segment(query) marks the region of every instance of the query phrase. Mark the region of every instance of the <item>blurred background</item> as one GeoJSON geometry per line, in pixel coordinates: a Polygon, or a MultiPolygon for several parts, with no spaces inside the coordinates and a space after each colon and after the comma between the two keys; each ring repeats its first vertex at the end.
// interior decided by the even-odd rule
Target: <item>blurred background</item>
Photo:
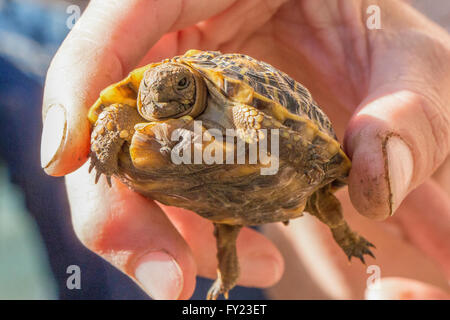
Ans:
{"type": "MultiPolygon", "coordinates": [[[[42,94],[46,71],[54,53],[89,1],[11,0],[0,0],[0,299],[149,299],[133,282],[100,258],[82,246],[73,233],[63,178],[48,177],[40,167],[39,153],[42,124],[41,115],[42,94]],[[68,277],[67,268],[75,264],[81,268],[81,289],[67,289],[66,282],[68,277]]],[[[450,0],[409,0],[414,6],[450,31],[450,0]]],[[[238,288],[233,290],[231,298],[254,299],[264,299],[264,294],[261,290],[238,288]]],[[[203,299],[212,281],[200,278],[193,299],[203,299]]]]}

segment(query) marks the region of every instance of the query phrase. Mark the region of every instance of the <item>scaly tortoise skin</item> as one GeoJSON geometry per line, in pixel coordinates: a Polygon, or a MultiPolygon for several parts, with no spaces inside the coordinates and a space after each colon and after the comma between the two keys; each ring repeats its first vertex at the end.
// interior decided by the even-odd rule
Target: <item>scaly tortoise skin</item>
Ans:
{"type": "MultiPolygon", "coordinates": [[[[308,212],[329,226],[335,240],[349,258],[356,256],[364,263],[364,254],[373,255],[369,248],[373,245],[350,229],[343,217],[340,203],[332,193],[345,184],[351,164],[336,138],[329,119],[314,102],[307,89],[284,73],[267,64],[242,54],[225,54],[209,51],[189,50],[185,54],[134,70],[123,80],[106,88],[89,111],[88,117],[93,126],[91,141],[91,168],[96,167],[96,183],[102,173],[110,184],[113,175],[134,190],[163,204],[186,208],[214,222],[218,253],[218,277],[208,293],[207,299],[216,299],[221,293],[228,297],[228,291],[234,287],[240,274],[235,242],[241,227],[273,222],[287,222],[308,212]],[[255,143],[264,137],[262,129],[266,129],[267,137],[272,129],[279,129],[279,169],[275,175],[261,175],[262,164],[205,164],[175,164],[169,155],[178,142],[169,139],[176,128],[192,134],[194,121],[202,121],[202,130],[218,129],[224,135],[226,129],[240,129],[240,137],[247,144],[255,143]]],[[[203,141],[202,150],[210,145],[211,141],[203,141]]]]}

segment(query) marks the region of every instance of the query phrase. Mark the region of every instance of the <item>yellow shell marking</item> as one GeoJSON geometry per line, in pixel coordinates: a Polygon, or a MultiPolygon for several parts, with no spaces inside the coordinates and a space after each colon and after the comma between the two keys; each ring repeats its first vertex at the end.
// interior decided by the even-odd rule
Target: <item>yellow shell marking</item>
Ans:
{"type": "Polygon", "coordinates": [[[200,54],[204,54],[208,55],[212,57],[213,55],[208,52],[206,52],[199,50],[195,49],[191,49],[187,51],[183,56],[184,57],[190,57],[195,56],[200,54]]]}
{"type": "MultiPolygon", "coordinates": [[[[121,103],[136,107],[137,101],[137,94],[144,72],[148,69],[167,62],[173,61],[186,64],[194,69],[198,69],[194,61],[190,61],[186,59],[198,55],[207,55],[214,58],[214,54],[198,50],[189,50],[182,56],[177,57],[173,59],[167,59],[161,62],[148,65],[134,70],[123,80],[108,87],[102,91],[99,98],[89,110],[88,117],[91,123],[94,124],[104,107],[114,103],[121,103]]],[[[251,105],[254,98],[262,101],[271,108],[271,113],[275,118],[272,123],[262,119],[263,115],[257,115],[255,120],[267,127],[273,126],[279,128],[285,120],[289,119],[305,124],[305,131],[299,135],[305,135],[308,141],[318,134],[324,140],[329,141],[327,150],[331,155],[341,151],[339,143],[320,130],[314,121],[299,115],[291,113],[288,109],[278,103],[278,102],[259,94],[247,83],[240,81],[236,91],[230,98],[234,101],[244,104],[251,105]]],[[[219,88],[223,88],[224,84],[224,79],[223,74],[220,70],[216,70],[205,68],[200,68],[202,73],[219,88]]],[[[341,153],[346,163],[351,163],[343,151],[341,153]]],[[[244,67],[240,72],[244,74],[249,70],[244,67]]],[[[294,136],[294,140],[298,140],[301,138],[294,136]]],[[[269,80],[265,74],[266,84],[269,80]]],[[[296,81],[294,91],[298,85],[296,81]]],[[[273,94],[277,94],[276,89],[273,94]]]]}
{"type": "Polygon", "coordinates": [[[248,72],[248,68],[247,67],[243,67],[240,71],[239,73],[242,75],[244,75],[248,72]]]}
{"type": "Polygon", "coordinates": [[[121,81],[111,85],[101,91],[100,96],[94,104],[89,110],[88,114],[88,118],[93,125],[97,121],[98,115],[102,110],[104,106],[107,106],[116,103],[120,103],[135,107],[137,103],[136,99],[138,90],[145,71],[162,63],[155,63],[133,70],[127,77],[121,81]]]}
{"type": "Polygon", "coordinates": [[[281,130],[281,136],[284,138],[289,138],[289,132],[285,130],[281,130]]]}
{"type": "Polygon", "coordinates": [[[283,209],[283,212],[292,218],[289,219],[292,219],[296,217],[300,217],[303,216],[303,212],[304,212],[305,205],[300,205],[299,207],[290,209],[283,209]]]}

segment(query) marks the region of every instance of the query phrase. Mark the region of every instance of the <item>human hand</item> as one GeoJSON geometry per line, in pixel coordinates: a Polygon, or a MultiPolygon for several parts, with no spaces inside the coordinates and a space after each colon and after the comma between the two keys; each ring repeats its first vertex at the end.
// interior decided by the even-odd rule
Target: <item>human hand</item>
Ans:
{"type": "MultiPolygon", "coordinates": [[[[245,53],[274,65],[306,85],[330,117],[340,138],[346,133],[346,148],[353,160],[349,188],[353,203],[362,214],[381,220],[390,215],[408,192],[425,180],[448,154],[448,112],[443,103],[449,96],[444,89],[449,83],[445,63],[448,51],[445,33],[407,8],[410,20],[404,18],[399,11],[402,4],[380,3],[394,14],[390,21],[383,21],[383,31],[365,30],[365,10],[369,1],[339,2],[302,0],[296,1],[234,1],[209,2],[197,0],[190,2],[175,1],[157,2],[131,1],[124,3],[93,1],[55,57],[48,74],[44,100],[44,119],[50,105],[54,106],[45,121],[42,144],[42,164],[48,174],[63,175],[77,169],[86,161],[89,150],[89,126],[86,116],[87,108],[94,102],[102,88],[122,78],[135,66],[179,54],[193,48],[245,53]],[[396,64],[392,68],[386,61],[396,64]],[[395,176],[399,171],[403,176],[395,176]],[[400,153],[398,157],[389,156],[400,153]]],[[[75,230],[84,243],[130,276],[135,277],[136,261],[145,252],[162,249],[174,256],[184,279],[164,287],[164,294],[152,294],[157,297],[187,298],[192,292],[197,267],[199,274],[214,277],[214,252],[212,235],[197,230],[210,225],[191,213],[177,214],[182,210],[159,207],[126,189],[116,181],[111,191],[103,185],[94,186],[85,167],[66,178],[75,230]]],[[[248,229],[237,240],[242,270],[241,284],[265,286],[274,283],[282,271],[283,263],[276,249],[263,238],[248,229]],[[257,263],[252,257],[260,255],[273,264],[257,263]],[[246,246],[239,246],[247,233],[246,246]]]]}
{"type": "Polygon", "coordinates": [[[367,30],[365,24],[367,2],[352,2],[362,6],[341,5],[338,10],[331,2],[303,3],[302,11],[304,20],[309,22],[308,28],[303,28],[305,35],[299,43],[305,62],[298,66],[313,64],[316,72],[308,73],[303,82],[311,81],[313,95],[327,111],[340,136],[345,132],[345,147],[353,162],[348,189],[350,198],[344,189],[338,193],[346,218],[351,226],[377,246],[376,259],[367,258],[368,265],[379,267],[381,278],[379,287],[371,287],[365,292],[370,269],[355,262],[350,266],[333,241],[328,230],[313,219],[303,218],[292,222],[288,228],[276,225],[266,225],[264,231],[289,258],[286,262],[286,272],[280,284],[269,290],[273,298],[305,298],[312,296],[323,298],[370,298],[425,299],[430,298],[449,299],[448,280],[450,276],[450,205],[448,184],[450,174],[443,174],[439,179],[430,179],[431,174],[449,154],[449,129],[448,86],[449,36],[402,2],[370,2],[380,4],[383,30],[367,30]],[[381,221],[396,211],[394,216],[382,224],[363,219],[352,206],[364,215],[381,221]]]}
{"type": "Polygon", "coordinates": [[[376,244],[375,259],[367,257],[365,266],[355,260],[350,264],[333,240],[328,228],[309,215],[305,215],[302,219],[293,220],[287,228],[278,224],[265,225],[262,232],[279,247],[284,257],[289,257],[285,262],[285,272],[280,282],[268,290],[269,297],[276,299],[434,299],[450,299],[448,284],[450,275],[448,241],[448,214],[450,210],[450,202],[444,189],[432,178],[428,181],[410,193],[392,218],[384,222],[374,222],[361,216],[354,208],[345,189],[338,191],[337,196],[342,204],[346,219],[353,228],[376,244]]]}

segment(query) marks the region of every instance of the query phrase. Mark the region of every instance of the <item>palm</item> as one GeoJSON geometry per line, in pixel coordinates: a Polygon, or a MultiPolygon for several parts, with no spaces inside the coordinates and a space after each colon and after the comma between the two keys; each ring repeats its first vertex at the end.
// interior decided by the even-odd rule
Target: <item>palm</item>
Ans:
{"type": "MultiPolygon", "coordinates": [[[[355,110],[369,93],[370,81],[377,83],[384,80],[382,74],[370,75],[370,54],[367,50],[369,37],[363,23],[358,23],[363,18],[355,14],[352,21],[346,20],[329,7],[331,2],[303,0],[305,1],[290,1],[278,8],[274,5],[264,7],[257,3],[251,9],[241,3],[243,21],[245,28],[237,26],[226,34],[216,32],[232,25],[238,8],[230,13],[225,12],[196,26],[180,32],[178,37],[166,35],[150,52],[145,60],[153,60],[182,53],[191,47],[228,52],[242,52],[272,64],[309,88],[315,98],[331,119],[338,136],[342,140],[348,123],[355,110]],[[186,38],[193,37],[193,33],[202,33],[202,39],[210,39],[183,46],[186,38]],[[176,52],[168,52],[160,48],[177,48],[176,52]]],[[[426,257],[414,249],[417,243],[409,244],[403,241],[401,235],[410,232],[400,221],[406,217],[414,216],[419,210],[414,203],[417,193],[410,196],[393,221],[399,223],[397,231],[392,232],[392,223],[374,226],[356,213],[345,193],[339,194],[350,222],[363,234],[378,244],[379,254],[376,263],[382,266],[385,275],[398,275],[400,270],[409,270],[407,274],[402,275],[441,285],[445,282],[445,278],[439,270],[430,265],[426,257]],[[411,268],[411,261],[414,261],[416,268],[411,268]],[[429,274],[424,279],[420,274],[429,274]]],[[[351,297],[361,297],[367,276],[365,268],[355,264],[349,269],[344,256],[336,256],[332,253],[339,250],[334,247],[332,239],[328,239],[323,245],[328,255],[321,258],[331,259],[349,282],[351,297]]],[[[304,242],[292,241],[293,234],[300,232],[320,242],[313,228],[300,224],[287,231],[282,227],[282,233],[287,232],[288,243],[282,244],[297,247],[303,252],[302,258],[313,264],[320,263],[314,255],[310,256],[304,242]]],[[[430,182],[421,187],[421,193],[434,194],[437,187],[430,182]]],[[[290,284],[297,275],[287,273],[285,277],[290,284]]],[[[275,290],[274,295],[278,297],[295,298],[299,296],[279,296],[275,290]]],[[[318,226],[322,233],[328,234],[327,230],[318,226]]],[[[393,73],[387,72],[386,83],[393,73]]],[[[413,90],[418,87],[404,87],[413,90]]],[[[399,73],[403,72],[399,66],[399,73]]]]}

